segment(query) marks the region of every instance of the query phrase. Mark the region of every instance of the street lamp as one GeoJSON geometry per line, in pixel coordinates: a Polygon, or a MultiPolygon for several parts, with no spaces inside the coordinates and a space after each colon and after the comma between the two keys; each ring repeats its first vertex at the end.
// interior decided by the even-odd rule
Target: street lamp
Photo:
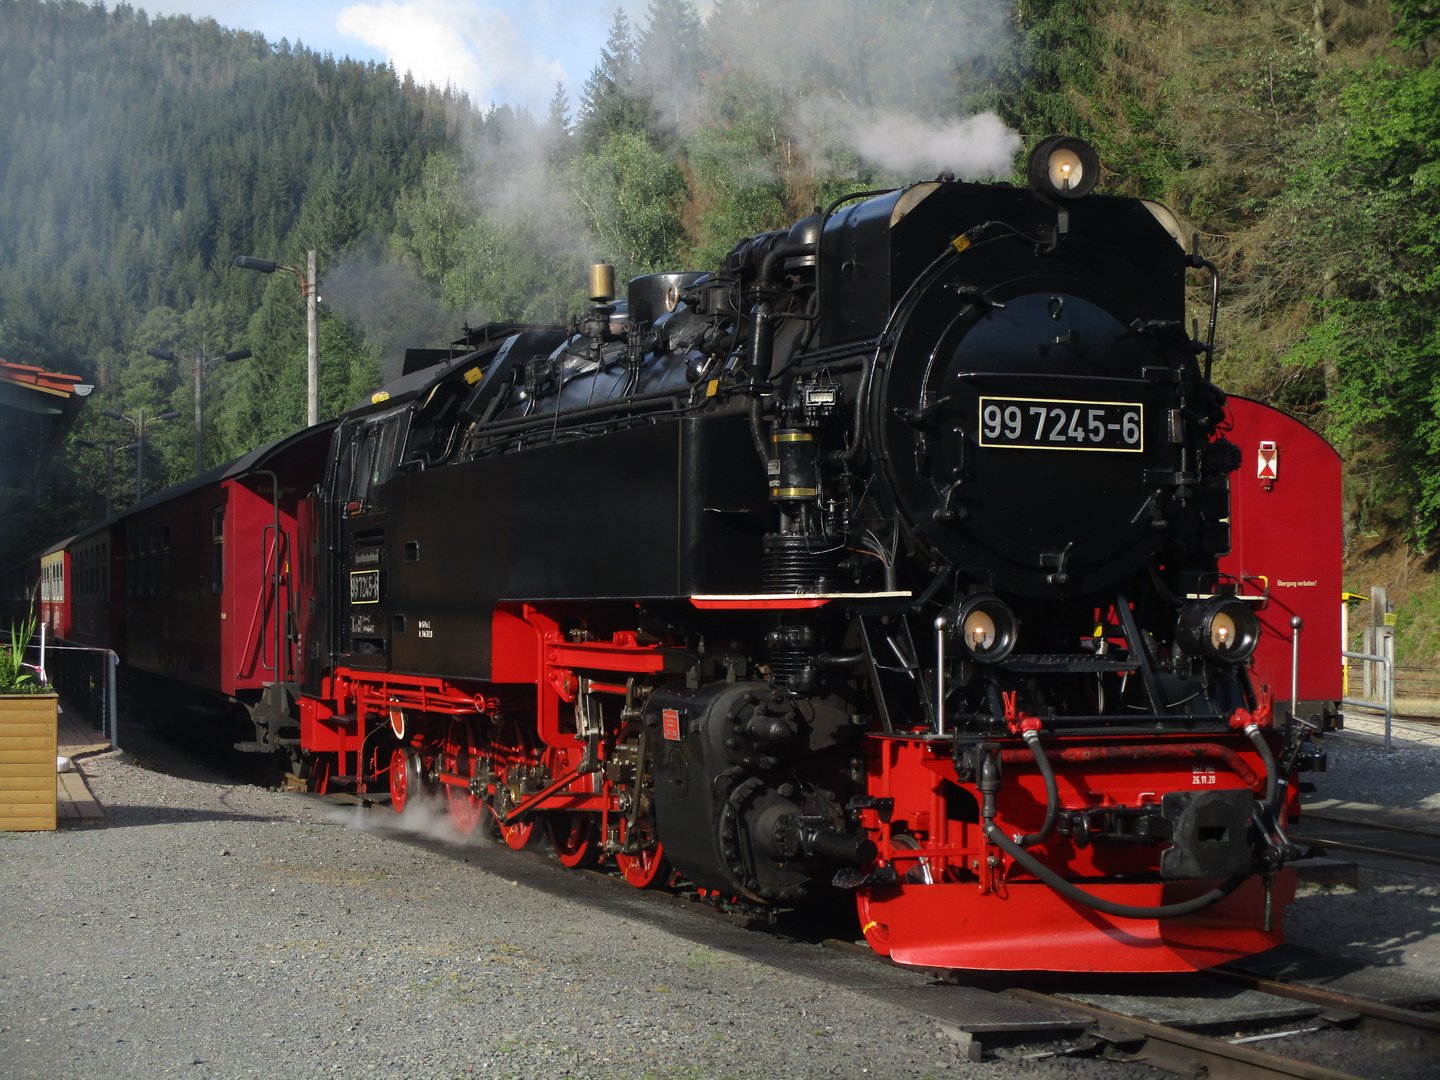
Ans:
{"type": "Polygon", "coordinates": [[[237,267],[268,274],[281,270],[294,274],[300,279],[302,294],[307,304],[307,403],[308,425],[315,426],[319,420],[318,387],[318,338],[316,277],[317,267],[317,251],[312,249],[307,252],[307,274],[303,275],[297,270],[270,260],[247,255],[238,255],[234,261],[237,267]]]}
{"type": "Polygon", "coordinates": [[[147,418],[143,408],[138,411],[138,417],[132,417],[120,414],[111,410],[102,410],[101,415],[107,418],[129,422],[135,430],[137,459],[136,467],[137,503],[143,499],[144,451],[145,433],[150,423],[172,420],[180,415],[177,410],[169,410],[157,416],[147,418]]]}
{"type": "Polygon", "coordinates": [[[110,443],[101,445],[82,438],[76,438],[76,444],[89,448],[101,449],[105,453],[107,464],[105,520],[109,519],[113,512],[113,480],[115,455],[118,450],[127,450],[137,448],[138,444],[134,443],[122,445],[110,443]]]}
{"type": "MultiPolygon", "coordinates": [[[[213,358],[204,358],[201,350],[197,349],[195,358],[192,362],[192,370],[195,381],[195,475],[199,475],[203,470],[203,425],[202,402],[202,375],[211,367],[222,362],[233,362],[249,358],[253,355],[249,349],[234,350],[213,358]]],[[[179,364],[180,360],[170,351],[150,346],[146,351],[149,355],[167,362],[179,364]]]]}

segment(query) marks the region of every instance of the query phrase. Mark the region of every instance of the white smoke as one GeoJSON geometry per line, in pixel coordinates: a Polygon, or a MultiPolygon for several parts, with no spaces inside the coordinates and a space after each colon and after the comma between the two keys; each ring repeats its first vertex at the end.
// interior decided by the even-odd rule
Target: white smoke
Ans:
{"type": "Polygon", "coordinates": [[[351,830],[381,835],[398,833],[420,837],[453,846],[495,848],[500,844],[490,836],[486,827],[489,810],[482,810],[482,819],[470,834],[461,834],[449,813],[445,794],[421,791],[412,793],[403,812],[399,814],[384,808],[367,809],[358,804],[348,808],[338,808],[327,813],[326,818],[351,830]]]}
{"type": "Polygon", "coordinates": [[[884,111],[836,118],[847,141],[862,158],[890,172],[904,176],[931,176],[947,170],[964,179],[990,179],[1008,174],[1022,145],[1022,137],[993,113],[982,113],[965,119],[940,121],[884,111]]]}

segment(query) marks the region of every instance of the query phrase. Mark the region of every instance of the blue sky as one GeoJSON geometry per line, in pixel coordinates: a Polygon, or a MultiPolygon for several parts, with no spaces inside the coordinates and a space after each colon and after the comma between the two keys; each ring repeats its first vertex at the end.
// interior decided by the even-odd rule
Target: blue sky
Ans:
{"type": "Polygon", "coordinates": [[[580,88],[595,64],[617,7],[624,6],[629,16],[643,18],[646,3],[574,0],[274,0],[161,0],[157,3],[131,0],[152,15],[187,14],[195,18],[211,17],[224,26],[258,32],[274,43],[284,37],[318,51],[395,64],[400,73],[410,69],[418,80],[443,86],[447,81],[468,92],[478,104],[501,103],[523,106],[543,116],[558,81],[565,83],[574,109],[580,88]]]}

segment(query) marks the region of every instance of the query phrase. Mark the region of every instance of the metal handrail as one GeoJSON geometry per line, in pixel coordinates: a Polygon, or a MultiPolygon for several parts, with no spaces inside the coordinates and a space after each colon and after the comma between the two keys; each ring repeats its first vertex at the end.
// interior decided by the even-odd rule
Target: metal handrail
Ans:
{"type": "MultiPolygon", "coordinates": [[[[1393,714],[1394,664],[1390,658],[1382,654],[1342,651],[1343,658],[1381,663],[1385,668],[1385,701],[1384,708],[1385,724],[1384,747],[1387,751],[1392,748],[1391,741],[1393,714]]],[[[1342,698],[1340,704],[1375,708],[1375,703],[1362,699],[1342,698]]]]}

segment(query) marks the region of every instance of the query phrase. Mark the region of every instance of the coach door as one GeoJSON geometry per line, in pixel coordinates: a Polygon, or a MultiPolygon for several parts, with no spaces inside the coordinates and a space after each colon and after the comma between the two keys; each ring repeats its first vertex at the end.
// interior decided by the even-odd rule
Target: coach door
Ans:
{"type": "Polygon", "coordinates": [[[388,488],[398,450],[403,444],[410,408],[403,406],[348,421],[338,431],[329,492],[331,519],[335,524],[332,551],[334,572],[331,593],[336,617],[330,628],[337,665],[361,669],[384,670],[389,667],[391,625],[389,616],[386,529],[388,488]]]}

